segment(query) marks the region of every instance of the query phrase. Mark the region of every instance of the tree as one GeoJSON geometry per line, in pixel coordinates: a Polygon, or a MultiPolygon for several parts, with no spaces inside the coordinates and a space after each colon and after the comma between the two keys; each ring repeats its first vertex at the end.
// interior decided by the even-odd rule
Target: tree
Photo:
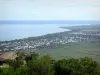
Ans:
{"type": "Polygon", "coordinates": [[[27,66],[30,61],[34,61],[38,59],[39,55],[38,53],[33,52],[29,54],[28,53],[25,57],[25,60],[27,64],[27,66]]]}
{"type": "Polygon", "coordinates": [[[36,75],[53,75],[54,69],[53,71],[52,61],[50,57],[48,56],[41,56],[43,57],[38,57],[38,58],[34,60],[34,59],[28,61],[27,66],[29,67],[30,75],[33,75],[31,74],[36,75]]]}
{"type": "Polygon", "coordinates": [[[66,59],[56,60],[51,60],[53,59],[49,56],[40,56],[36,53],[33,52],[33,53],[25,55],[25,59],[22,59],[20,55],[15,58],[17,59],[12,60],[10,59],[5,61],[9,64],[10,67],[6,68],[0,68],[0,75],[100,75],[100,64],[99,66],[97,62],[92,60],[92,59],[87,57],[75,59],[75,58],[66,59]],[[23,64],[23,61],[26,61],[26,64],[23,64]]]}
{"type": "Polygon", "coordinates": [[[56,63],[54,65],[55,71],[55,75],[99,75],[99,73],[97,71],[98,63],[97,62],[92,60],[91,58],[85,57],[84,58],[74,59],[72,58],[67,60],[65,59],[60,60],[56,61],[56,63]]]}
{"type": "Polygon", "coordinates": [[[9,63],[10,67],[12,67],[15,71],[17,68],[21,68],[19,67],[25,64],[24,63],[25,59],[24,61],[25,53],[24,52],[18,51],[17,53],[16,51],[17,57],[14,59],[9,59],[5,60],[8,65],[9,63]]]}

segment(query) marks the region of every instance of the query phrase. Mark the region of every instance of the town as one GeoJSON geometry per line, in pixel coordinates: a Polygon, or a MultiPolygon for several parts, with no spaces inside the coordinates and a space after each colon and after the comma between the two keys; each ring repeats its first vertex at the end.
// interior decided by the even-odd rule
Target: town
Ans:
{"type": "Polygon", "coordinates": [[[8,51],[23,50],[29,51],[30,50],[35,50],[45,48],[59,47],[60,44],[66,44],[72,42],[83,42],[96,41],[100,41],[100,33],[94,33],[96,34],[92,33],[87,33],[89,34],[82,32],[78,31],[76,32],[72,30],[73,31],[67,31],[58,33],[48,34],[43,36],[35,37],[31,37],[22,39],[7,41],[1,41],[0,44],[0,51],[4,52],[8,51]]]}

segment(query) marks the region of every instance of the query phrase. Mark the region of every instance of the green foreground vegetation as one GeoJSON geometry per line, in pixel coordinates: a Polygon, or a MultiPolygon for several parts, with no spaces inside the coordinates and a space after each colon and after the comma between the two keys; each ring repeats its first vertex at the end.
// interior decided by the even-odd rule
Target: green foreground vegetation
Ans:
{"type": "Polygon", "coordinates": [[[4,60],[7,62],[5,63],[9,65],[9,67],[4,67],[0,68],[0,75],[100,75],[100,65],[96,62],[98,61],[94,61],[90,58],[86,57],[76,59],[74,58],[66,59],[54,60],[53,61],[51,57],[46,55],[47,56],[41,56],[37,53],[34,53],[34,52],[28,55],[28,54],[21,52],[17,52],[17,56],[16,59],[10,60],[12,59],[4,60]]]}
{"type": "Polygon", "coordinates": [[[71,58],[78,58],[82,57],[87,56],[93,59],[94,60],[98,61],[99,63],[100,61],[100,42],[82,42],[84,43],[80,42],[81,43],[77,42],[79,43],[70,43],[63,45],[58,46],[60,47],[49,49],[44,49],[36,50],[36,52],[40,53],[42,55],[49,55],[54,59],[71,58]]]}

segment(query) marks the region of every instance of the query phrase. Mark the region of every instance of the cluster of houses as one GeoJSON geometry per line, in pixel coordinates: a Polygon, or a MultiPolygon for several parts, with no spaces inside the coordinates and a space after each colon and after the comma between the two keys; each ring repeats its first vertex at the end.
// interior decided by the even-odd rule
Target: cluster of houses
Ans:
{"type": "Polygon", "coordinates": [[[90,35],[82,33],[74,33],[76,32],[72,33],[74,32],[70,33],[66,33],[66,31],[62,36],[62,33],[57,34],[53,35],[52,34],[48,36],[49,35],[40,38],[36,37],[38,38],[35,40],[32,39],[32,38],[28,40],[29,39],[24,40],[26,39],[22,40],[24,39],[20,40],[19,40],[4,42],[0,43],[0,51],[7,51],[22,50],[27,50],[31,49],[44,48],[49,47],[49,48],[53,46],[51,45],[55,46],[54,45],[62,44],[66,44],[70,42],[79,42],[93,40],[100,40],[100,35],[96,34],[98,35],[90,35]]]}

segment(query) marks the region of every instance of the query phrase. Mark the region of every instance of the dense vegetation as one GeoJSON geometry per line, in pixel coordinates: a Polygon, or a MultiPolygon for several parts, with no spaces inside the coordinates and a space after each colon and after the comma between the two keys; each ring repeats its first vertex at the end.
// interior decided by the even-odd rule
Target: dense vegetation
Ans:
{"type": "Polygon", "coordinates": [[[87,57],[75,59],[73,58],[68,59],[52,60],[52,58],[51,57],[47,55],[48,56],[40,56],[39,54],[32,52],[34,53],[29,54],[22,52],[18,52],[16,53],[17,55],[16,59],[10,60],[12,59],[6,60],[5,59],[6,63],[7,65],[8,63],[9,67],[5,67],[0,69],[0,75],[100,75],[100,71],[99,68],[100,70],[99,64],[95,61],[94,61],[90,58],[87,57]]]}

